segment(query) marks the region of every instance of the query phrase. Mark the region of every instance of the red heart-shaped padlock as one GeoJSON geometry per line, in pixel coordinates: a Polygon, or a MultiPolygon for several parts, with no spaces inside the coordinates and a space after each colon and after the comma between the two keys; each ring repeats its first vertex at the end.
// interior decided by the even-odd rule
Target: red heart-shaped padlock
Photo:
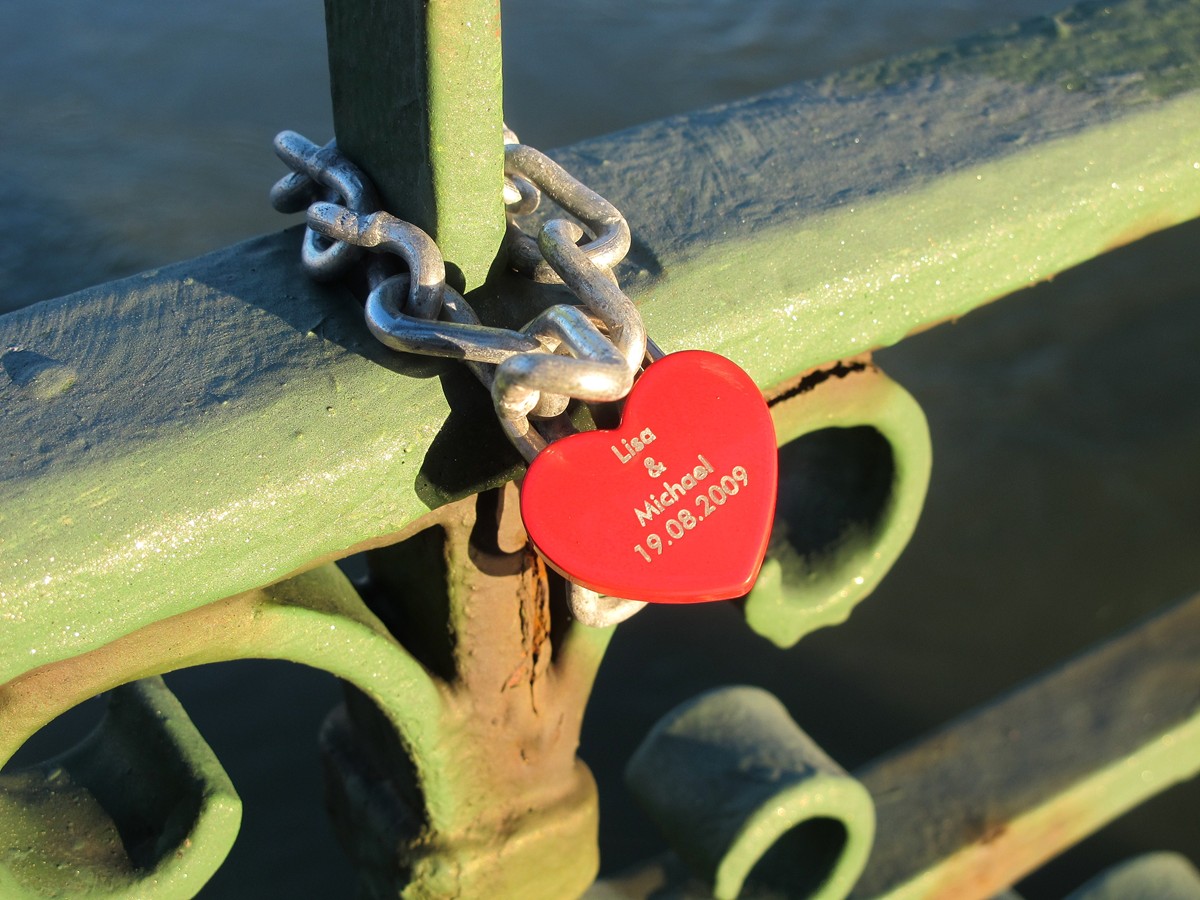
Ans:
{"type": "Polygon", "coordinates": [[[759,389],[739,366],[719,355],[692,349],[668,355],[649,365],[628,394],[620,428],[575,434],[550,444],[531,463],[521,489],[522,517],[531,540],[551,566],[576,583],[608,596],[663,603],[685,603],[729,599],[747,593],[758,574],[770,534],[777,492],[777,453],[773,421],[759,389]]]}

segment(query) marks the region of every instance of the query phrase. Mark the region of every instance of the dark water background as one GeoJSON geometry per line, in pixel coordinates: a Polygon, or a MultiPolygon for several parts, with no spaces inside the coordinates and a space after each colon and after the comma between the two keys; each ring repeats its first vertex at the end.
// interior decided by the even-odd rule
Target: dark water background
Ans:
{"type": "MultiPolygon", "coordinates": [[[[650,725],[674,704],[720,683],[758,683],[779,694],[801,725],[841,763],[853,768],[1200,586],[1200,367],[1195,360],[1200,324],[1200,278],[1193,263],[1200,230],[1193,224],[1153,237],[878,355],[881,365],[923,403],[934,435],[935,466],[927,507],[913,543],[884,584],[843,626],[810,636],[791,652],[776,651],[747,631],[724,603],[688,612],[650,609],[621,629],[603,666],[581,748],[601,784],[603,864],[611,871],[648,856],[662,846],[621,785],[620,766],[650,725]]],[[[266,203],[266,188],[282,172],[269,150],[271,135],[286,126],[323,140],[331,131],[319,0],[210,0],[195,4],[11,0],[0,9],[0,311],[218,247],[286,224],[266,203]]],[[[1049,0],[866,0],[616,0],[590,5],[562,0],[505,0],[507,117],[527,142],[547,148],[654,117],[707,105],[1058,8],[1049,0]]],[[[204,897],[350,897],[352,877],[323,818],[314,734],[339,691],[330,677],[284,664],[245,662],[180,673],[168,679],[232,775],[247,807],[238,846],[204,897]]],[[[1177,848],[1200,863],[1200,790],[1194,783],[1168,793],[1077,849],[1021,887],[1029,898],[1055,898],[1100,867],[1143,849],[1177,848]]],[[[61,735],[27,748],[26,760],[62,740],[61,735]]]]}

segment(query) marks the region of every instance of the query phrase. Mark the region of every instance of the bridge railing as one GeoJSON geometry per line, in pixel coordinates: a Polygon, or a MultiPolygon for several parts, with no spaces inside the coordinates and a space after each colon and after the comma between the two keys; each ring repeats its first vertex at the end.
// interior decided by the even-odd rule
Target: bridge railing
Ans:
{"type": "MultiPolygon", "coordinates": [[[[327,669],[354,686],[323,732],[334,816],[372,893],[393,893],[405,877],[424,891],[561,896],[582,891],[595,875],[595,786],[574,753],[585,700],[611,632],[564,622],[556,582],[528,560],[508,483],[522,471],[470,376],[450,365],[395,355],[373,342],[347,289],[311,283],[297,266],[299,234],[292,229],[3,316],[0,435],[0,760],[58,713],[95,694],[188,665],[245,657],[284,658],[327,669]],[[354,586],[330,563],[365,551],[372,577],[354,586]],[[529,690],[520,698],[491,696],[516,673],[529,690]]],[[[716,350],[744,366],[771,400],[785,466],[776,537],[759,583],[741,604],[748,626],[784,647],[846,616],[881,580],[915,528],[931,466],[928,431],[916,401],[874,366],[869,353],[1200,212],[1200,3],[1139,1],[1077,9],[1000,32],[587,141],[552,155],[626,214],[635,246],[617,273],[660,346],[716,350]],[[820,467],[830,458],[854,475],[829,488],[820,467]]],[[[759,698],[736,703],[793,753],[796,808],[811,802],[813,784],[868,793],[820,815],[845,829],[832,854],[803,848],[781,882],[844,895],[867,865],[859,891],[928,893],[942,877],[964,896],[997,890],[1134,802],[1196,770],[1196,703],[1162,685],[1196,676],[1192,604],[915,750],[850,778],[759,698]],[[1152,697],[1164,717],[1112,726],[1115,737],[998,811],[983,830],[917,835],[892,782],[946,783],[942,748],[967,736],[1007,772],[997,735],[1008,716],[1054,716],[1049,696],[1137,710],[1152,697]],[[1158,686],[1119,701],[1092,688],[1119,680],[1129,666],[1158,686]],[[1088,813],[1050,830],[1072,791],[1086,792],[1088,813]],[[1025,815],[1038,817],[1038,851],[1012,850],[1000,833],[1025,842],[1025,815]],[[1169,746],[1146,780],[1130,761],[1169,746]]],[[[434,233],[484,320],[518,325],[548,303],[545,293],[495,264],[502,241],[498,10],[494,2],[391,4],[388,23],[362,27],[370,5],[329,0],[330,54],[339,145],[377,179],[387,207],[434,233]]],[[[64,759],[0,779],[0,886],[14,896],[78,895],[82,877],[96,896],[189,895],[218,865],[237,831],[238,799],[219,765],[158,681],[118,689],[102,731],[64,759]]],[[[722,897],[767,877],[758,864],[777,838],[807,834],[798,818],[755,844],[744,830],[778,794],[758,798],[699,842],[652,788],[677,850],[722,897]]],[[[631,767],[631,780],[655,783],[671,722],[705,731],[724,695],[666,722],[631,767]]],[[[677,767],[684,792],[712,784],[714,759],[747,760],[731,735],[677,767]]],[[[970,773],[945,805],[969,810],[970,773]]]]}

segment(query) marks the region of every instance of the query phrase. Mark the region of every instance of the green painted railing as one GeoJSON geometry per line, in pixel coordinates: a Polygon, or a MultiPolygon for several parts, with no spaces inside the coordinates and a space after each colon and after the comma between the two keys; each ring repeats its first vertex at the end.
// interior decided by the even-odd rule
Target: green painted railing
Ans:
{"type": "MultiPolygon", "coordinates": [[[[311,284],[297,266],[299,235],[294,229],[7,315],[0,320],[0,405],[0,762],[54,716],[94,694],[188,665],[245,657],[283,658],[330,670],[354,687],[322,733],[333,816],[371,896],[568,896],[585,890],[596,874],[596,787],[575,752],[585,699],[611,633],[564,622],[558,586],[527,551],[506,484],[521,471],[471,376],[450,365],[393,355],[373,342],[345,288],[311,284]],[[367,550],[371,581],[358,591],[330,562],[367,550]]],[[[742,605],[749,626],[782,646],[842,619],[882,578],[915,528],[931,466],[928,430],[916,401],[871,364],[869,353],[1123,244],[1200,214],[1200,3],[1136,1],[1077,9],[979,38],[588,141],[553,155],[626,214],[636,241],[618,276],[664,349],[714,349],[743,365],[771,398],[784,464],[779,520],[762,578],[742,605]],[[855,472],[848,489],[818,477],[830,465],[855,472]]],[[[654,883],[733,896],[742,885],[835,895],[987,896],[1139,800],[1200,767],[1196,696],[1177,686],[1199,684],[1194,602],[918,746],[849,777],[770,702],[741,694],[731,706],[749,718],[731,731],[722,693],[665,718],[629,770],[693,875],[670,860],[594,889],[598,895],[634,896],[654,883]],[[969,738],[999,774],[1061,743],[1004,744],[1008,721],[1056,722],[1063,707],[1119,709],[1107,720],[1079,719],[1074,740],[1096,739],[1094,752],[1041,768],[1029,787],[999,801],[950,748],[969,738]],[[744,783],[748,732],[770,778],[744,783]],[[714,800],[681,817],[681,798],[711,788],[714,800]],[[662,765],[674,767],[682,786],[663,797],[662,765]],[[701,747],[675,760],[674,732],[701,747]],[[764,825],[771,803],[790,812],[764,825]],[[929,828],[911,828],[924,804],[929,828]]],[[[498,9],[495,0],[393,4],[328,2],[335,117],[340,145],[375,177],[389,206],[435,233],[485,321],[518,325],[553,299],[496,263],[502,238],[498,9]]],[[[223,771],[159,682],[117,690],[104,729],[68,757],[0,778],[0,892],[5,896],[190,896],[217,866],[236,832],[239,805],[223,771]],[[121,787],[118,759],[149,780],[158,771],[167,786],[141,792],[121,787]]]]}

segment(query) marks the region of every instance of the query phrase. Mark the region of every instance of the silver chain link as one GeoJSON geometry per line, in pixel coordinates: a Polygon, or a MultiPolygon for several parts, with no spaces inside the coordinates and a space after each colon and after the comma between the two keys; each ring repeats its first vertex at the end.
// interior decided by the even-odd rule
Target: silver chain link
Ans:
{"type": "MultiPolygon", "coordinates": [[[[356,212],[370,212],[378,208],[379,203],[373,186],[363,173],[339,153],[334,142],[321,148],[295,132],[285,131],[276,136],[274,143],[276,153],[294,172],[275,183],[271,193],[271,203],[280,212],[301,212],[319,198],[336,198],[347,208],[356,212]]],[[[330,243],[323,240],[309,227],[302,248],[302,263],[310,277],[327,282],[343,275],[365,255],[363,248],[350,243],[330,243]]]]}
{"type": "MultiPolygon", "coordinates": [[[[445,283],[445,262],[435,242],[421,229],[382,211],[371,181],[330,143],[322,147],[289,130],[275,137],[275,153],[293,170],[272,186],[271,203],[280,212],[306,211],[307,225],[301,256],[303,266],[313,279],[328,281],[346,274],[369,250],[401,257],[408,271],[389,275],[377,255],[368,262],[367,279],[370,290],[363,310],[369,330],[385,345],[396,350],[463,360],[490,392],[503,430],[528,462],[549,443],[573,430],[563,414],[572,398],[594,403],[624,399],[641,367],[663,354],[647,337],[640,313],[618,285],[613,269],[629,251],[631,239],[627,221],[612,204],[579,182],[546,155],[524,144],[505,126],[504,200],[508,217],[506,241],[511,266],[540,283],[564,283],[583,305],[554,304],[518,331],[483,325],[465,298],[445,283]],[[573,219],[551,218],[534,238],[521,231],[514,218],[536,210],[544,193],[573,219]]],[[[645,606],[645,602],[606,597],[572,583],[568,601],[577,620],[602,628],[625,620],[645,606]]]]}

